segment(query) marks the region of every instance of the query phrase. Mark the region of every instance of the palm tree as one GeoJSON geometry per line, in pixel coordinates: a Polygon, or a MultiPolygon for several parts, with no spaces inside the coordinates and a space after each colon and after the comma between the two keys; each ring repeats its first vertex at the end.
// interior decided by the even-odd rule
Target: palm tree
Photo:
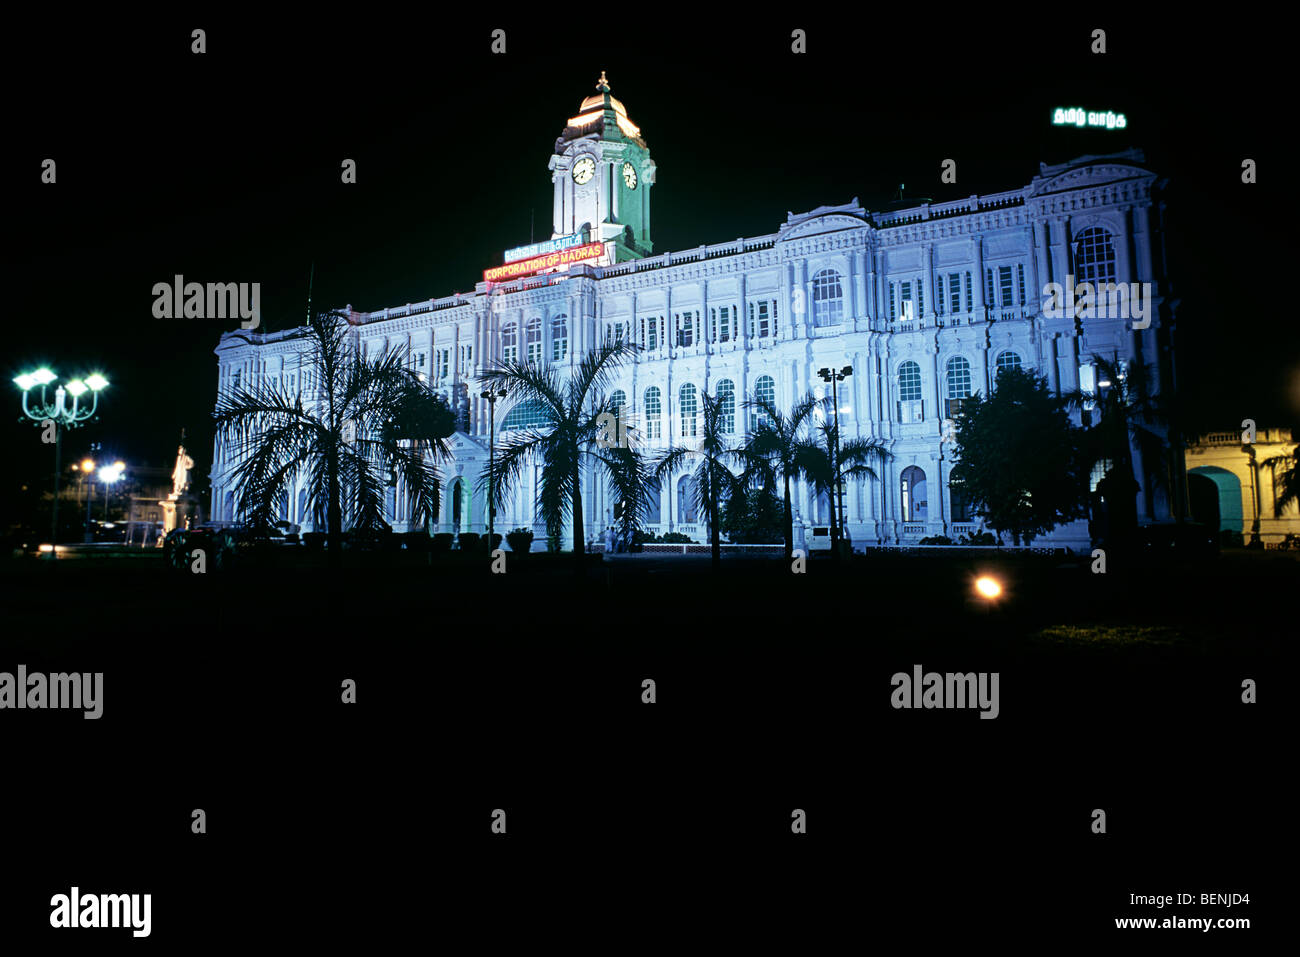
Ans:
{"type": "Polygon", "coordinates": [[[780,412],[774,402],[764,397],[747,401],[744,406],[761,412],[759,423],[751,432],[745,450],[755,462],[765,463],[774,474],[780,473],[784,488],[785,555],[787,562],[791,559],[793,548],[793,519],[791,483],[801,472],[795,459],[804,427],[817,405],[817,401],[810,393],[793,407],[788,416],[780,412]]]}
{"type": "Polygon", "coordinates": [[[531,461],[541,462],[540,489],[537,505],[538,515],[549,530],[562,528],[566,512],[571,512],[574,550],[578,573],[582,575],[585,546],[581,474],[584,463],[591,463],[605,476],[610,497],[625,503],[621,522],[628,535],[643,519],[650,505],[645,488],[645,467],[632,442],[611,441],[608,417],[617,414],[604,390],[613,372],[634,350],[630,345],[615,342],[588,353],[563,380],[555,367],[528,362],[507,362],[480,377],[488,389],[504,389],[521,403],[533,407],[542,421],[536,427],[514,432],[497,452],[490,481],[494,507],[501,507],[531,461]]]}
{"type": "Polygon", "coordinates": [[[831,506],[831,530],[834,555],[840,557],[839,542],[842,536],[835,493],[843,488],[848,478],[860,476],[879,478],[871,463],[887,461],[892,455],[884,445],[874,439],[856,438],[839,443],[836,454],[837,427],[831,418],[816,428],[814,435],[802,437],[796,445],[795,461],[799,471],[813,486],[818,493],[826,492],[831,506]]]}
{"type": "Polygon", "coordinates": [[[1300,502],[1300,443],[1290,453],[1271,457],[1261,462],[1262,466],[1270,469],[1273,474],[1275,491],[1274,516],[1280,518],[1284,510],[1292,503],[1300,502]],[[1279,482],[1277,476],[1277,470],[1284,467],[1279,482]]]}
{"type": "Polygon", "coordinates": [[[440,476],[432,462],[450,455],[444,440],[452,431],[452,414],[443,401],[427,389],[408,365],[404,348],[362,358],[349,343],[348,326],[338,313],[322,313],[311,319],[306,329],[317,382],[305,400],[301,381],[292,393],[282,382],[257,381],[220,394],[214,416],[216,433],[231,452],[240,511],[258,528],[270,525],[298,475],[306,476],[307,505],[314,514],[326,513],[330,559],[337,564],[345,515],[357,529],[375,530],[383,525],[384,488],[403,481],[414,521],[423,525],[437,516],[440,476]]]}
{"type": "Polygon", "coordinates": [[[742,490],[742,479],[732,472],[729,462],[743,467],[747,462],[744,450],[728,448],[724,431],[723,397],[701,392],[703,421],[698,443],[693,446],[678,446],[667,449],[654,462],[650,475],[650,487],[657,489],[662,487],[663,482],[698,461],[692,482],[693,505],[696,509],[707,513],[710,529],[712,566],[715,572],[720,569],[720,514],[725,497],[742,490]]]}

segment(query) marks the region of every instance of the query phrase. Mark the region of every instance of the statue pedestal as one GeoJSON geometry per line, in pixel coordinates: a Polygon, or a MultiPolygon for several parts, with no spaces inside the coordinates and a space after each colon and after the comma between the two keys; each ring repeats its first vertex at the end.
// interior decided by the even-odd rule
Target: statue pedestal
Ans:
{"type": "Polygon", "coordinates": [[[194,501],[188,496],[184,496],[174,493],[166,499],[159,502],[163,510],[163,533],[159,540],[160,545],[167,534],[178,527],[187,528],[194,513],[193,507],[194,501]]]}

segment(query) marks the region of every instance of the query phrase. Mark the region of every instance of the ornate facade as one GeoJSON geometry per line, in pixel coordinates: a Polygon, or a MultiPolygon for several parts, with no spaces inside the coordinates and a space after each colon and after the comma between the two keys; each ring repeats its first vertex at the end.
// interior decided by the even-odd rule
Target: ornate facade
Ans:
{"type": "MultiPolygon", "coordinates": [[[[1148,366],[1155,391],[1172,375],[1173,302],[1166,298],[1158,180],[1137,150],[1046,166],[1024,187],[960,200],[870,212],[854,202],[793,214],[771,234],[675,252],[652,253],[649,195],[657,172],[641,133],[603,81],[558,138],[549,165],[555,191],[553,237],[577,234],[605,246],[600,259],[499,283],[480,282],[472,293],[349,315],[354,335],[365,351],[399,344],[432,387],[446,395],[460,414],[437,531],[484,531],[487,512],[478,479],[488,460],[489,411],[476,376],[507,358],[567,366],[601,342],[621,338],[640,347],[612,385],[650,448],[689,441],[702,422],[700,394],[725,395],[737,443],[752,420],[744,399],[766,394],[787,408],[807,392],[825,393],[818,369],[853,367],[838,391],[842,435],[876,437],[893,453],[878,474],[845,489],[846,524],[855,546],[914,541],[929,535],[958,536],[979,526],[948,480],[953,458],[945,424],[962,400],[992,388],[1000,367],[1032,367],[1061,392],[1099,388],[1090,357],[1097,354],[1148,366]],[[1051,309],[1048,283],[1089,282],[1143,285],[1148,313],[1141,319],[1083,317],[1070,301],[1051,309]]],[[[311,389],[311,377],[300,331],[258,334],[239,330],[224,335],[217,349],[220,389],[255,376],[279,377],[291,387],[311,389]]],[[[682,479],[665,486],[647,530],[679,531],[703,542],[707,530],[689,504],[682,479]]],[[[1139,520],[1169,520],[1177,495],[1150,480],[1135,447],[1139,520]]],[[[217,447],[212,475],[214,518],[237,519],[228,461],[217,447]]],[[[534,523],[535,475],[496,516],[497,531],[534,523]]],[[[603,483],[588,475],[583,495],[591,538],[613,520],[603,483]]],[[[805,526],[826,524],[830,507],[800,483],[794,504],[805,526]]],[[[498,433],[530,424],[530,410],[504,400],[495,412],[498,433]]],[[[284,517],[311,529],[304,492],[285,501],[284,517]]],[[[1086,521],[1057,529],[1053,542],[1087,545],[1086,521]]],[[[399,530],[408,528],[400,488],[392,496],[391,523],[399,530]]]]}

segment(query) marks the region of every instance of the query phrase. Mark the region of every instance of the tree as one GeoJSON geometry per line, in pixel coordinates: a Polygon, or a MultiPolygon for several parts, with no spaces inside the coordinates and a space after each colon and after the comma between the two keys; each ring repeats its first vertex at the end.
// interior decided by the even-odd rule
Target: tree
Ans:
{"type": "Polygon", "coordinates": [[[310,389],[300,378],[292,391],[282,382],[261,378],[219,395],[214,417],[216,431],[235,463],[233,473],[240,509],[255,526],[268,527],[277,517],[277,505],[285,501],[298,476],[305,475],[308,507],[314,514],[325,512],[330,556],[337,563],[345,517],[354,528],[372,530],[383,526],[385,488],[402,483],[415,521],[422,524],[435,520],[439,505],[440,478],[434,462],[450,457],[444,439],[453,432],[454,417],[444,401],[425,387],[408,365],[406,349],[387,349],[371,358],[358,355],[343,317],[337,313],[320,313],[306,326],[314,378],[310,389]]]}
{"type": "Polygon", "coordinates": [[[784,540],[786,529],[782,503],[776,492],[774,478],[769,470],[764,469],[741,475],[739,482],[730,495],[723,509],[722,527],[733,544],[769,544],[784,540]]]}
{"type": "Polygon", "coordinates": [[[1018,368],[1001,370],[993,394],[985,398],[977,394],[963,404],[955,420],[954,442],[958,464],[952,469],[951,481],[961,483],[968,500],[991,528],[1011,535],[1016,546],[1048,532],[1060,523],[1084,516],[1087,472],[1081,469],[1078,431],[1070,423],[1065,400],[1052,394],[1045,379],[1018,368]]]}
{"type": "Polygon", "coordinates": [[[796,457],[804,428],[817,404],[817,400],[809,394],[792,408],[789,415],[783,415],[774,402],[762,397],[745,402],[746,407],[759,411],[761,415],[758,425],[750,432],[745,451],[752,461],[766,463],[773,473],[781,477],[783,484],[783,496],[785,555],[787,562],[791,559],[793,547],[793,519],[791,489],[791,481],[799,476],[800,472],[796,457]]]}
{"type": "Polygon", "coordinates": [[[838,558],[841,552],[840,545],[843,537],[837,500],[848,479],[854,477],[879,478],[872,463],[882,462],[893,457],[884,445],[872,439],[856,438],[839,442],[836,452],[838,430],[833,419],[829,418],[809,435],[802,438],[796,445],[795,460],[800,472],[818,493],[826,493],[831,507],[831,531],[833,554],[838,558]]]}
{"type": "Polygon", "coordinates": [[[1275,517],[1281,517],[1285,509],[1291,504],[1300,502],[1300,445],[1297,445],[1291,453],[1271,457],[1260,463],[1272,471],[1276,490],[1274,510],[1275,517]],[[1278,479],[1278,468],[1283,469],[1278,479]]]}
{"type": "Polygon", "coordinates": [[[703,420],[698,443],[693,446],[673,446],[661,454],[652,466],[648,487],[659,489],[667,479],[697,462],[692,484],[696,510],[707,513],[710,530],[712,566],[715,572],[720,569],[720,555],[721,508],[731,494],[743,494],[742,482],[729,466],[732,462],[743,468],[747,458],[742,450],[728,448],[723,427],[723,398],[701,393],[703,420]]]}
{"type": "MultiPolygon", "coordinates": [[[[1153,484],[1163,488],[1175,499],[1175,442],[1170,441],[1167,429],[1179,427],[1180,414],[1172,394],[1162,395],[1152,391],[1149,367],[1143,364],[1123,365],[1115,354],[1108,360],[1095,353],[1092,358],[1098,382],[1097,393],[1075,390],[1062,395],[1067,407],[1081,409],[1093,408],[1097,417],[1081,439],[1082,448],[1090,462],[1104,460],[1110,463],[1101,490],[1107,502],[1107,538],[1124,541],[1133,535],[1137,525],[1136,494],[1142,490],[1134,465],[1132,448],[1136,446],[1153,484]]],[[[1180,502],[1175,504],[1176,519],[1181,522],[1184,516],[1180,502]]]]}
{"type": "Polygon", "coordinates": [[[642,522],[650,505],[646,490],[646,467],[632,440],[609,426],[616,412],[605,390],[609,379],[618,366],[632,354],[633,346],[615,342],[586,354],[564,380],[556,367],[528,362],[508,362],[485,373],[480,379],[488,389],[501,390],[535,408],[543,422],[535,427],[514,432],[497,451],[490,483],[494,504],[498,509],[519,481],[528,462],[541,463],[538,514],[550,533],[558,534],[567,511],[572,517],[573,546],[578,574],[582,574],[585,549],[581,473],[584,463],[591,463],[605,476],[610,497],[624,504],[621,522],[628,535],[642,522]]]}

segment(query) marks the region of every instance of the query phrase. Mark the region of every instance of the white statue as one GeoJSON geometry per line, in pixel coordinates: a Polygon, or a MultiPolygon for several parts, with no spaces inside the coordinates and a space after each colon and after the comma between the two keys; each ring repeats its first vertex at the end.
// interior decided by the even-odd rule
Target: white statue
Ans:
{"type": "Polygon", "coordinates": [[[190,471],[194,465],[194,461],[187,453],[183,445],[178,448],[178,455],[175,467],[172,474],[173,484],[173,498],[177,498],[190,487],[190,471]]]}

